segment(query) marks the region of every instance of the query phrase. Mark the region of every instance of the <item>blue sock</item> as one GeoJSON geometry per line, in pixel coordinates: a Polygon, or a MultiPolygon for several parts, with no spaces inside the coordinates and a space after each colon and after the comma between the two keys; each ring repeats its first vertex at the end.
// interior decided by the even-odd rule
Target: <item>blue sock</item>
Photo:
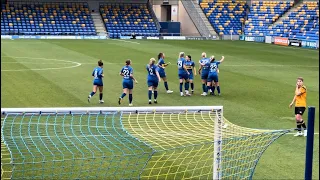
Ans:
{"type": "Polygon", "coordinates": [[[181,87],[183,87],[183,83],[180,83],[180,91],[181,93],[183,88],[181,87]]]}
{"type": "Polygon", "coordinates": [[[152,90],[149,90],[148,93],[148,97],[150,101],[152,97],[152,90]]]}
{"type": "Polygon", "coordinates": [[[185,82],[185,90],[189,90],[189,82],[185,82]]]}
{"type": "Polygon", "coordinates": [[[219,95],[220,93],[220,86],[217,86],[217,89],[219,95]]]}
{"type": "Polygon", "coordinates": [[[204,85],[203,83],[202,86],[203,92],[207,92],[206,87],[205,83],[204,85]]]}
{"type": "Polygon", "coordinates": [[[168,91],[169,90],[168,85],[168,83],[166,82],[164,82],[165,89],[168,91]]]}
{"type": "Polygon", "coordinates": [[[91,92],[90,94],[91,98],[95,93],[96,92],[91,92]]]}
{"type": "Polygon", "coordinates": [[[208,93],[208,90],[212,88],[209,86],[207,86],[206,93],[208,93]]]}
{"type": "Polygon", "coordinates": [[[126,93],[124,93],[121,95],[121,99],[123,99],[126,95],[126,93]]]}
{"type": "Polygon", "coordinates": [[[131,104],[133,99],[133,98],[132,94],[129,94],[129,104],[131,104]]]}
{"type": "Polygon", "coordinates": [[[191,83],[191,90],[194,90],[194,83],[191,83]]]}
{"type": "Polygon", "coordinates": [[[100,93],[99,98],[100,96],[100,100],[102,100],[103,96],[103,93],[100,93]]]}
{"type": "Polygon", "coordinates": [[[215,88],[215,86],[212,86],[212,91],[214,94],[215,88]]]}
{"type": "Polygon", "coordinates": [[[158,94],[158,93],[155,89],[154,94],[154,98],[156,101],[158,94]]]}

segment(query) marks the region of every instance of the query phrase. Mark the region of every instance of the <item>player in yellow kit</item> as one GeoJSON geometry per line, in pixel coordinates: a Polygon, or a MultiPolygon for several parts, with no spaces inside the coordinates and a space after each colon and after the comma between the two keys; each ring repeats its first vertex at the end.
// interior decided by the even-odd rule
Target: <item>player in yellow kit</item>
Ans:
{"type": "Polygon", "coordinates": [[[303,119],[302,120],[302,115],[304,114],[306,107],[306,103],[307,91],[306,86],[303,85],[303,79],[304,78],[301,77],[297,78],[297,82],[295,91],[295,95],[290,105],[288,106],[291,108],[295,102],[295,117],[297,125],[297,128],[298,132],[293,136],[303,136],[301,135],[307,136],[307,128],[305,123],[303,119]],[[301,126],[304,130],[304,133],[302,133],[302,131],[301,126]]]}

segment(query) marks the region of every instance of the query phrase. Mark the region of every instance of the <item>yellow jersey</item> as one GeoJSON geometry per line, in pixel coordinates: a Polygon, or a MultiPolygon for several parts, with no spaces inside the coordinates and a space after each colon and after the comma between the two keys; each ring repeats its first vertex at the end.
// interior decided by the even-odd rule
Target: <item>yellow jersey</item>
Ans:
{"type": "Polygon", "coordinates": [[[306,107],[306,103],[307,91],[306,86],[301,86],[299,89],[299,90],[301,93],[300,95],[296,95],[295,107],[306,107]]]}

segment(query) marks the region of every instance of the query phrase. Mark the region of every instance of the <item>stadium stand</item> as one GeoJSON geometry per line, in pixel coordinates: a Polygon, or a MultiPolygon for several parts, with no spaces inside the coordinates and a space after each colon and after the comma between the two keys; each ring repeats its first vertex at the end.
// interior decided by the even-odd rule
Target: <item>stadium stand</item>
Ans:
{"type": "Polygon", "coordinates": [[[283,15],[292,7],[294,3],[289,1],[253,1],[251,6],[250,9],[250,13],[248,14],[248,18],[245,23],[245,29],[244,33],[245,35],[254,36],[264,36],[270,31],[269,26],[270,25],[274,23],[276,21],[283,15]]]}
{"type": "Polygon", "coordinates": [[[149,10],[146,4],[126,4],[104,3],[100,3],[100,12],[103,19],[105,23],[106,28],[109,33],[110,38],[119,38],[121,35],[126,36],[130,36],[133,32],[138,36],[159,36],[159,32],[156,26],[150,13],[153,10],[149,10]]]}
{"type": "Polygon", "coordinates": [[[269,27],[270,31],[266,34],[272,36],[279,36],[293,38],[303,40],[319,40],[319,2],[307,2],[309,1],[301,3],[296,9],[295,9],[288,13],[288,16],[286,17],[281,21],[274,25],[269,27]]]}
{"type": "Polygon", "coordinates": [[[2,5],[1,20],[1,34],[4,35],[11,34],[9,35],[17,34],[40,35],[95,35],[96,33],[94,26],[87,3],[61,3],[53,2],[55,3],[27,2],[10,2],[2,5]]]}
{"type": "Polygon", "coordinates": [[[246,1],[240,0],[201,0],[200,3],[201,8],[208,18],[209,21],[219,35],[228,35],[232,34],[234,35],[238,35],[242,33],[242,25],[244,22],[246,15],[246,11],[248,7],[246,3],[246,1]]]}

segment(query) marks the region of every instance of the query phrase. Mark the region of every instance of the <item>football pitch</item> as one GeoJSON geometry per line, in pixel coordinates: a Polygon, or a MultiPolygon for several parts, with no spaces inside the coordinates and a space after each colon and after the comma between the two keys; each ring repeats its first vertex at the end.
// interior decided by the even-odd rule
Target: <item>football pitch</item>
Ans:
{"type": "MultiPolygon", "coordinates": [[[[294,95],[296,78],[302,76],[307,89],[307,105],[316,107],[317,113],[319,106],[319,51],[292,47],[284,47],[272,45],[239,41],[150,41],[139,40],[135,41],[115,40],[1,40],[1,108],[33,107],[89,107],[119,106],[117,101],[122,92],[122,80],[118,73],[124,65],[126,59],[131,59],[135,77],[139,83],[134,85],[133,102],[134,106],[156,106],[156,104],[148,105],[148,88],[146,82],[147,73],[146,65],[151,57],[157,58],[158,52],[164,52],[166,56],[165,61],[172,63],[166,69],[169,87],[175,93],[166,95],[163,82],[160,82],[157,106],[214,106],[222,105],[224,109],[224,116],[234,124],[248,128],[275,129],[288,129],[295,128],[294,111],[288,107],[294,95]],[[202,97],[201,79],[199,75],[195,77],[195,93],[190,97],[180,97],[176,61],[181,50],[192,57],[193,61],[198,62],[203,51],[209,56],[213,55],[218,59],[225,55],[225,61],[219,67],[219,78],[221,90],[221,96],[214,96],[202,97]],[[92,90],[92,72],[100,58],[104,61],[104,104],[98,104],[98,93],[93,97],[90,104],[87,101],[87,96],[92,90]]],[[[303,179],[305,162],[305,137],[293,137],[292,133],[283,136],[270,146],[262,156],[256,168],[253,179],[303,179]]],[[[319,114],[316,113],[315,126],[315,133],[313,179],[319,179],[319,114]]],[[[121,106],[128,106],[128,100],[126,96],[121,106]]],[[[307,110],[303,117],[307,120],[307,110]]]]}

